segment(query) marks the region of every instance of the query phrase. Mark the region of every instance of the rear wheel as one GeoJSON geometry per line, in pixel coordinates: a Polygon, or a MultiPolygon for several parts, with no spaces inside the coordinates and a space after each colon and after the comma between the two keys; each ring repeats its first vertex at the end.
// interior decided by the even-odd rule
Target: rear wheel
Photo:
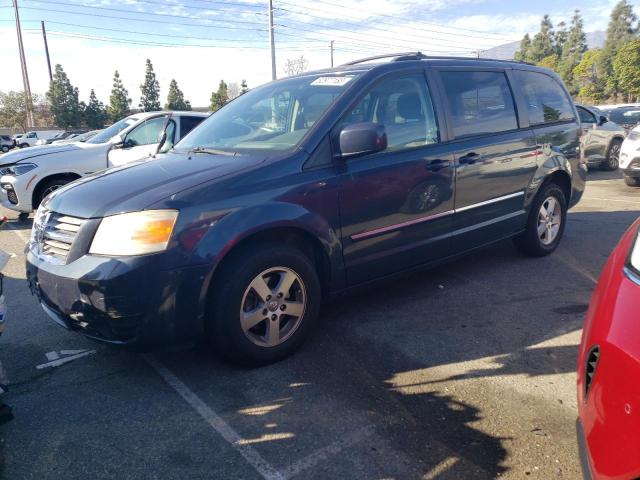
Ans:
{"type": "Polygon", "coordinates": [[[552,182],[543,187],[534,200],[527,222],[526,231],[514,239],[514,243],[519,250],[527,255],[534,256],[543,256],[551,254],[557,247],[562,237],[566,221],[567,206],[565,196],[561,188],[552,182]]]}
{"type": "Polygon", "coordinates": [[[634,187],[640,187],[640,177],[636,177],[624,176],[624,180],[626,184],[626,185],[634,187]]]}
{"type": "Polygon", "coordinates": [[[72,180],[65,178],[56,178],[45,182],[41,185],[39,185],[37,190],[34,196],[33,207],[36,210],[44,198],[54,191],[60,188],[70,182],[72,180]]]}
{"type": "Polygon", "coordinates": [[[244,249],[227,262],[213,281],[210,326],[211,339],[217,351],[230,359],[240,363],[257,365],[270,363],[290,355],[300,346],[312,330],[318,316],[321,298],[320,282],[314,265],[305,254],[295,249],[271,244],[244,249]]]}
{"type": "Polygon", "coordinates": [[[9,151],[9,147],[6,145],[2,145],[1,149],[3,153],[7,153],[9,151]]]}
{"type": "Polygon", "coordinates": [[[601,169],[609,171],[617,170],[619,167],[619,160],[621,149],[622,141],[618,139],[617,140],[613,140],[611,144],[607,153],[606,159],[601,165],[601,169]]]}
{"type": "Polygon", "coordinates": [[[23,144],[19,144],[19,148],[26,148],[30,146],[28,143],[21,143],[23,144]]]}

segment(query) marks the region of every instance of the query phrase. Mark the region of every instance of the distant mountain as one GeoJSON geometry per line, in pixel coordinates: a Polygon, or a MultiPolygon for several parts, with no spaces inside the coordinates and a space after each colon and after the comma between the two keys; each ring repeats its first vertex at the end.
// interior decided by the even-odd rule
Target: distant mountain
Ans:
{"type": "MultiPolygon", "coordinates": [[[[505,60],[513,59],[514,55],[518,50],[520,45],[520,41],[515,41],[498,46],[481,52],[481,58],[491,58],[505,60]]],[[[606,32],[602,31],[595,31],[593,32],[586,33],[587,44],[589,48],[601,48],[604,44],[606,36],[606,32]]]]}

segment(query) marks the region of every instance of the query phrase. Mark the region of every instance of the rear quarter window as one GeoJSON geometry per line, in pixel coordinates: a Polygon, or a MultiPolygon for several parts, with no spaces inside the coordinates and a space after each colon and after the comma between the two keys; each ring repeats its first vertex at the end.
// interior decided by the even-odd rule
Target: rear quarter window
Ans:
{"type": "Polygon", "coordinates": [[[506,76],[503,72],[490,72],[464,71],[448,72],[440,72],[450,113],[454,136],[458,138],[513,130],[518,128],[517,118],[513,99],[506,76]]]}
{"type": "Polygon", "coordinates": [[[575,116],[571,99],[568,96],[564,89],[557,80],[550,76],[542,73],[526,71],[515,71],[514,73],[524,97],[531,125],[538,125],[563,121],[571,121],[575,120],[575,116]]]}
{"type": "Polygon", "coordinates": [[[180,138],[182,138],[188,134],[192,130],[204,120],[206,119],[206,117],[196,116],[188,116],[184,115],[186,116],[181,116],[180,121],[180,138]]]}

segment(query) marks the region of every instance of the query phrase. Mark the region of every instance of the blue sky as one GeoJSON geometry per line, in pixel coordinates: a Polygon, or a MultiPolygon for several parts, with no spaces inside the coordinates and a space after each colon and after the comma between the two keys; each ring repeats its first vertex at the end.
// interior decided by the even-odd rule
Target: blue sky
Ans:
{"type": "MultiPolygon", "coordinates": [[[[136,106],[146,57],[153,61],[164,98],[170,81],[173,77],[194,105],[205,105],[220,79],[238,83],[245,78],[252,87],[271,79],[267,39],[267,0],[19,0],[32,91],[43,93],[49,84],[39,20],[46,20],[52,64],[61,63],[84,100],[92,87],[103,101],[107,103],[114,69],[118,69],[136,106]]],[[[536,32],[542,14],[549,13],[555,23],[569,21],[575,7],[582,11],[587,31],[605,29],[614,1],[567,1],[507,2],[496,0],[274,0],[278,74],[282,75],[286,59],[304,55],[312,69],[330,66],[329,42],[334,39],[336,64],[367,55],[419,49],[428,53],[469,55],[522,37],[525,32],[536,32]]],[[[0,0],[0,64],[4,66],[0,80],[0,90],[18,90],[22,86],[11,0],[0,0]]],[[[639,2],[632,2],[640,14],[639,2]]]]}

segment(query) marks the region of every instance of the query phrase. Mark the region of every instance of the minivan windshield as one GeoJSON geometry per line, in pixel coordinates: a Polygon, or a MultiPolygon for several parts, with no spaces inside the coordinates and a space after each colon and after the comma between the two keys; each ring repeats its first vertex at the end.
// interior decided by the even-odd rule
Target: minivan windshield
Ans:
{"type": "Polygon", "coordinates": [[[175,148],[179,151],[186,151],[196,149],[228,150],[276,150],[283,151],[293,148],[301,141],[305,134],[321,117],[356,77],[357,72],[339,75],[333,74],[303,76],[274,82],[250,91],[237,98],[211,116],[184,138],[175,148]]]}
{"type": "Polygon", "coordinates": [[[85,143],[90,144],[99,144],[108,142],[111,138],[129,126],[133,124],[137,121],[137,118],[127,117],[113,124],[104,130],[103,130],[85,143]]]}

